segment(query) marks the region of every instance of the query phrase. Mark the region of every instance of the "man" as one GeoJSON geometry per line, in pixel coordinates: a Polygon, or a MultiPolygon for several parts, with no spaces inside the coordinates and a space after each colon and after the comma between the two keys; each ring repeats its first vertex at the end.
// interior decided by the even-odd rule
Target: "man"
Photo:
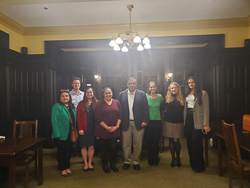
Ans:
{"type": "Polygon", "coordinates": [[[149,110],[148,103],[145,92],[136,89],[137,84],[136,79],[132,77],[128,79],[127,85],[128,89],[119,93],[118,101],[120,101],[122,108],[122,121],[121,125],[122,129],[123,146],[124,162],[123,169],[126,170],[130,167],[131,163],[132,163],[135,170],[140,170],[140,162],[142,146],[144,132],[144,128],[149,121],[149,110]],[[133,159],[132,161],[131,146],[133,140],[133,159]]]}
{"type": "Polygon", "coordinates": [[[72,81],[72,85],[73,89],[69,92],[71,96],[73,105],[74,105],[75,109],[75,111],[76,111],[78,103],[83,100],[84,92],[82,91],[80,91],[81,81],[79,77],[74,77],[72,81]]]}

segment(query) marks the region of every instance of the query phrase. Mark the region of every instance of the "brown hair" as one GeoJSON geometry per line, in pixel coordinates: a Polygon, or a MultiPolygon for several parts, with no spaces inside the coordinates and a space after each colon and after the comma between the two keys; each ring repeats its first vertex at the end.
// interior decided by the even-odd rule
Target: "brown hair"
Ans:
{"type": "Polygon", "coordinates": [[[85,111],[89,112],[89,104],[88,99],[86,95],[87,90],[91,89],[93,93],[92,101],[93,109],[96,107],[96,99],[93,88],[89,87],[87,88],[86,88],[83,99],[82,107],[82,111],[85,112],[85,111]]]}
{"type": "Polygon", "coordinates": [[[81,79],[78,77],[73,77],[72,82],[72,84],[74,80],[79,80],[81,84],[81,79]]]}
{"type": "MultiPolygon", "coordinates": [[[[157,87],[158,87],[156,83],[154,81],[150,81],[147,86],[147,93],[150,94],[152,92],[148,89],[150,88],[150,84],[154,84],[156,88],[157,87]]],[[[156,89],[156,95],[158,93],[156,89]]]]}
{"type": "Polygon", "coordinates": [[[175,98],[171,95],[173,95],[171,91],[171,85],[176,85],[178,88],[178,93],[176,95],[177,100],[179,101],[182,106],[184,106],[184,98],[182,94],[182,92],[178,83],[177,82],[173,82],[169,85],[167,94],[165,98],[166,99],[166,103],[171,103],[174,99],[175,98]]]}

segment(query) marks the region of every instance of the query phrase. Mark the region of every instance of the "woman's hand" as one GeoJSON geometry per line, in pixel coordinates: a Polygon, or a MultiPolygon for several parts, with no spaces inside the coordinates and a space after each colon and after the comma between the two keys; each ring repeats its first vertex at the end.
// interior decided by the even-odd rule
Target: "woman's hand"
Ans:
{"type": "Polygon", "coordinates": [[[112,129],[114,128],[107,126],[106,129],[107,131],[112,132],[112,129]]]}
{"type": "Polygon", "coordinates": [[[118,128],[118,126],[112,126],[112,131],[110,132],[115,132],[118,128]]]}
{"type": "Polygon", "coordinates": [[[84,135],[84,131],[82,130],[80,130],[79,133],[79,135],[84,135]]]}
{"type": "Polygon", "coordinates": [[[204,126],[204,129],[207,135],[208,131],[209,133],[210,131],[211,130],[209,126],[204,126]]]}

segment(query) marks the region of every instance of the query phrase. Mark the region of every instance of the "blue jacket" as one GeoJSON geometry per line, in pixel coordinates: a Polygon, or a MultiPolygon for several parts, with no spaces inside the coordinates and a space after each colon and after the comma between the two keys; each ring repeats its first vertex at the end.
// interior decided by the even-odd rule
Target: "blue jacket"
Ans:
{"type": "MultiPolygon", "coordinates": [[[[142,129],[141,124],[143,122],[148,123],[149,121],[149,110],[148,103],[145,92],[144,92],[140,90],[136,90],[135,95],[133,107],[133,112],[135,125],[137,129],[142,129]]],[[[128,96],[128,90],[126,90],[119,93],[118,100],[120,101],[122,108],[122,120],[121,124],[122,130],[127,130],[129,126],[129,115],[128,96]]]]}

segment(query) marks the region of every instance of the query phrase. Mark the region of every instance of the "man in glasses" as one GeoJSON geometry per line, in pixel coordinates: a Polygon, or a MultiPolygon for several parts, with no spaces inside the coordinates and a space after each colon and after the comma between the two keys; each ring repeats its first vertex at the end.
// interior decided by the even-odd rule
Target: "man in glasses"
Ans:
{"type": "Polygon", "coordinates": [[[142,146],[144,132],[144,128],[149,121],[149,109],[147,100],[145,92],[136,89],[137,83],[135,78],[132,77],[128,79],[127,85],[128,89],[119,93],[118,100],[120,101],[122,108],[122,124],[121,122],[122,131],[124,162],[123,169],[126,170],[130,167],[131,163],[132,163],[135,170],[140,170],[140,162],[142,146]],[[132,158],[131,147],[133,141],[133,156],[132,158]]]}

